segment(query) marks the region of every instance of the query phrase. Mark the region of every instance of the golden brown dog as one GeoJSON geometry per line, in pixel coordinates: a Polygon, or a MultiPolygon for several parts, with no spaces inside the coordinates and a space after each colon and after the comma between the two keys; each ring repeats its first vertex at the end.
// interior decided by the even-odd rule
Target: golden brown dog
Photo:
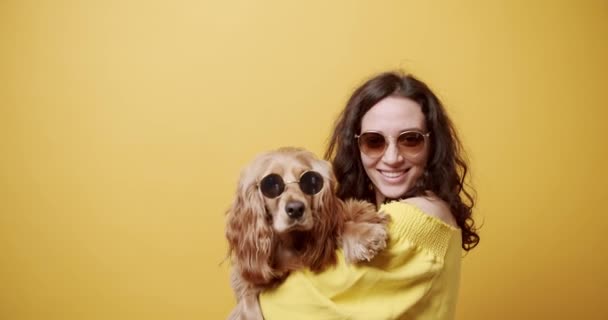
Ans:
{"type": "Polygon", "coordinates": [[[347,262],[368,261],[386,247],[388,216],[378,213],[374,205],[363,201],[348,200],[343,202],[335,194],[336,182],[329,163],[318,159],[309,151],[293,148],[284,148],[259,155],[242,171],[234,201],[227,213],[226,235],[233,267],[231,281],[237,300],[237,305],[228,319],[263,319],[257,296],[261,290],[277,285],[292,271],[306,267],[317,273],[336,262],[336,249],[342,247],[347,262]]]}

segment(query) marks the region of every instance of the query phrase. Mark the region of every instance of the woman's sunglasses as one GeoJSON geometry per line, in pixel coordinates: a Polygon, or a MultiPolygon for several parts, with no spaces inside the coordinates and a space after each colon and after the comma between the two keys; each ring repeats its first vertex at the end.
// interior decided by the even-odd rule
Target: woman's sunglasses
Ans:
{"type": "Polygon", "coordinates": [[[289,181],[285,182],[281,176],[273,173],[266,176],[258,183],[258,187],[264,196],[268,198],[275,198],[283,193],[287,184],[293,183],[297,183],[304,194],[314,195],[321,191],[324,181],[322,176],[320,173],[313,171],[306,171],[300,176],[299,181],[289,181]]]}
{"type": "MultiPolygon", "coordinates": [[[[389,143],[389,139],[395,139],[391,136],[386,136],[378,132],[372,131],[368,131],[354,137],[358,140],[359,149],[365,154],[370,157],[375,158],[381,157],[387,149],[389,143]]],[[[406,156],[415,156],[421,152],[424,148],[426,139],[430,136],[430,132],[424,133],[414,130],[401,132],[396,138],[396,144],[401,155],[406,156]]]]}

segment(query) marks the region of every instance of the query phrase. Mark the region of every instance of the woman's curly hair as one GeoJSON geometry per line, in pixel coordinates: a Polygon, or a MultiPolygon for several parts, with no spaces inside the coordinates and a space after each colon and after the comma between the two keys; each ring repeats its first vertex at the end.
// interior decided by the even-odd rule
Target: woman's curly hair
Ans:
{"type": "Polygon", "coordinates": [[[480,241],[472,216],[472,209],[475,203],[475,190],[465,183],[468,168],[463,149],[455,128],[440,101],[427,85],[410,74],[404,74],[397,72],[386,72],[378,75],[370,79],[354,91],[345,108],[337,120],[324,157],[331,161],[338,181],[338,196],[343,199],[351,198],[365,200],[375,204],[375,192],[370,188],[371,182],[364,169],[355,135],[360,134],[362,117],[381,100],[389,96],[398,96],[410,99],[419,104],[425,117],[427,128],[432,132],[430,139],[429,159],[424,173],[411,190],[400,198],[424,195],[426,191],[431,191],[448,204],[453,215],[462,232],[462,246],[465,251],[473,249],[480,241]]]}

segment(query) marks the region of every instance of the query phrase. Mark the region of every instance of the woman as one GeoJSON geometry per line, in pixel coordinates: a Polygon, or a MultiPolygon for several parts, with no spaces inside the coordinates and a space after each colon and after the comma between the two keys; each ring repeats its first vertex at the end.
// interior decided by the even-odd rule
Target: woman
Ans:
{"type": "Polygon", "coordinates": [[[375,76],[356,89],[338,119],[325,157],[331,159],[338,182],[338,194],[342,199],[354,198],[370,201],[392,217],[389,246],[370,263],[356,266],[346,264],[341,256],[336,266],[318,274],[305,271],[293,273],[279,288],[261,294],[260,303],[266,319],[450,319],[454,317],[459,282],[461,250],[469,251],[480,242],[471,215],[474,202],[472,194],[463,187],[468,166],[460,154],[461,147],[454,128],[438,98],[425,84],[412,76],[389,72],[375,76]]]}

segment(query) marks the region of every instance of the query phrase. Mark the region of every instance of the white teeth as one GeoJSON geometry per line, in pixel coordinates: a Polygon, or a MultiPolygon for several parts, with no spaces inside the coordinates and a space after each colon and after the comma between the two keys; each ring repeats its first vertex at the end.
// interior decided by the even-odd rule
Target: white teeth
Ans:
{"type": "Polygon", "coordinates": [[[381,173],[385,176],[389,178],[395,178],[400,176],[405,172],[403,171],[393,172],[381,171],[381,173]]]}

